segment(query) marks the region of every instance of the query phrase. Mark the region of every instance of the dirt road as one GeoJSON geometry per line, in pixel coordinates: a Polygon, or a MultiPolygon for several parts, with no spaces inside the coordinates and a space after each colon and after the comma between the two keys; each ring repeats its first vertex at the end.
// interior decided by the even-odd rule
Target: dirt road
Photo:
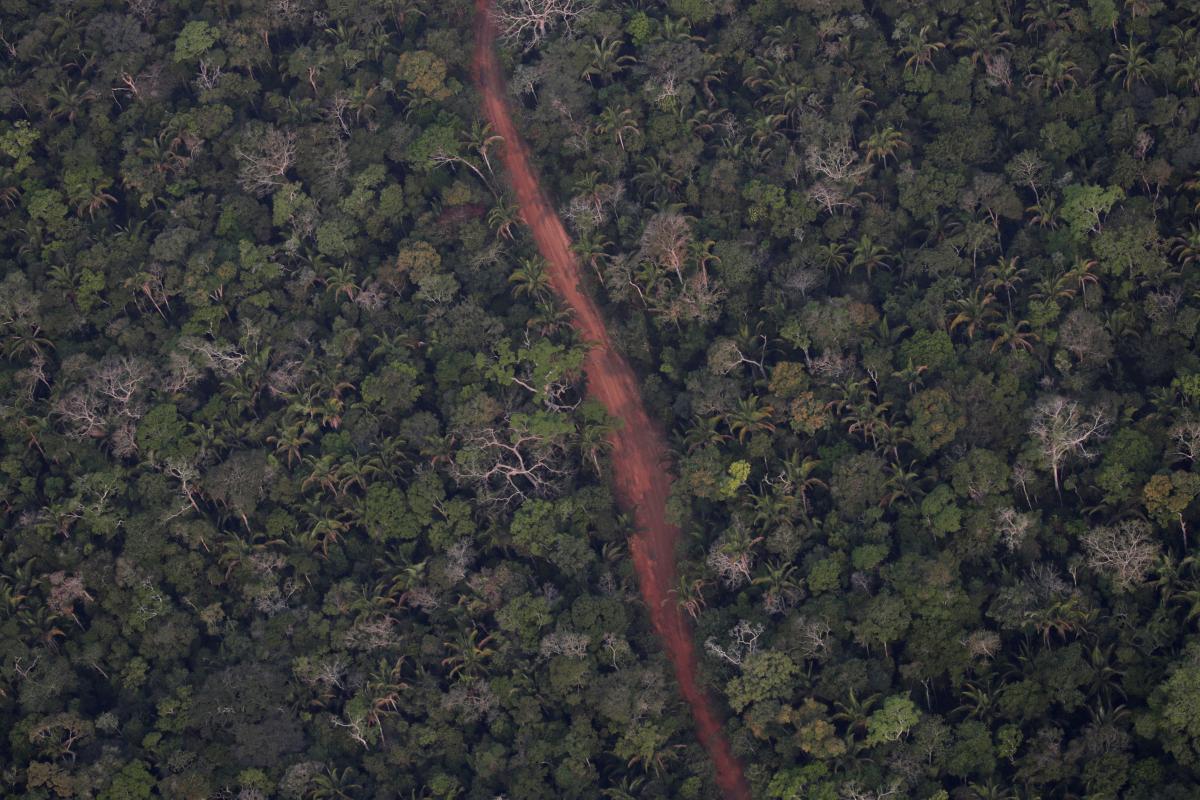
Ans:
{"type": "Polygon", "coordinates": [[[730,800],[749,800],[750,794],[741,766],[724,737],[710,698],[696,682],[697,655],[690,628],[670,591],[676,584],[675,547],[681,531],[666,520],[665,505],[671,481],[664,435],[645,410],[635,376],[626,360],[613,346],[602,317],[592,299],[579,289],[580,267],[563,224],[546,197],[531,166],[528,149],[512,121],[494,45],[496,36],[490,13],[490,0],[476,0],[475,80],[481,95],[484,114],[504,143],[502,156],[524,217],[531,228],[536,245],[548,263],[551,288],[574,313],[573,322],[586,340],[593,344],[585,363],[589,392],[624,424],[611,438],[615,497],[621,506],[632,513],[636,529],[629,546],[651,622],[670,659],[681,694],[691,708],[699,739],[713,761],[718,785],[730,800]]]}

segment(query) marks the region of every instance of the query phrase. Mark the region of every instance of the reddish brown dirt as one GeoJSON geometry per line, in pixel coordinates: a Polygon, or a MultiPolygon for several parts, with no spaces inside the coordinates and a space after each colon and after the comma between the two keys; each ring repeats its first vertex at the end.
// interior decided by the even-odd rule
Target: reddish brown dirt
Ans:
{"type": "Polygon", "coordinates": [[[565,228],[546,197],[531,166],[528,150],[510,115],[502,76],[494,48],[496,33],[490,17],[490,0],[476,0],[475,80],[481,95],[484,114],[504,143],[502,157],[525,221],[529,224],[538,249],[549,264],[550,287],[574,312],[573,323],[592,346],[585,363],[589,391],[624,425],[611,436],[614,490],[618,503],[633,515],[636,530],[630,541],[631,553],[650,620],[670,659],[680,691],[692,711],[698,737],[714,764],[717,783],[730,800],[749,800],[750,795],[741,764],[732,753],[710,699],[697,683],[697,657],[692,632],[670,590],[676,585],[675,548],[681,531],[666,520],[666,501],[672,481],[664,435],[651,420],[643,404],[635,376],[627,361],[614,347],[597,306],[579,287],[581,270],[565,228]]]}

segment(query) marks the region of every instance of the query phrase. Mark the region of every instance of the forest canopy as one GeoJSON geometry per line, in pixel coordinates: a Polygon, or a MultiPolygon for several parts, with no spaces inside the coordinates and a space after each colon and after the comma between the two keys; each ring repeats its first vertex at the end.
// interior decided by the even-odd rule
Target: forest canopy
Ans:
{"type": "MultiPolygon", "coordinates": [[[[612,498],[609,435],[621,423],[588,395],[582,342],[530,237],[472,85],[470,0],[0,0],[0,795],[16,798],[714,798],[718,789],[639,596],[627,546],[632,522],[612,498]]],[[[702,673],[756,797],[823,800],[1192,799],[1200,792],[1200,566],[1195,545],[1200,477],[1200,14],[1192,3],[1157,0],[496,0],[512,108],[616,344],[635,367],[649,411],[669,434],[676,481],[669,512],[685,533],[672,597],[693,624],[702,673]]]]}

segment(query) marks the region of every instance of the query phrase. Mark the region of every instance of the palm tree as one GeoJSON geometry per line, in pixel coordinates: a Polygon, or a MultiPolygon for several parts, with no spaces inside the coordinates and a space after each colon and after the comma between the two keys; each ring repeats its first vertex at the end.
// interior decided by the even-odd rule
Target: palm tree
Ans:
{"type": "Polygon", "coordinates": [[[697,416],[693,418],[693,424],[687,428],[683,438],[683,444],[687,453],[691,454],[704,447],[719,445],[731,439],[728,435],[721,432],[719,428],[722,418],[719,414],[707,417],[697,416]]]}
{"type": "Polygon", "coordinates": [[[1014,319],[1011,314],[1002,321],[991,326],[996,335],[991,347],[991,352],[996,352],[1001,346],[1006,346],[1013,351],[1021,349],[1031,353],[1034,351],[1034,343],[1040,339],[1032,330],[1032,325],[1025,319],[1014,319]]]}
{"type": "Polygon", "coordinates": [[[89,87],[88,81],[81,81],[70,84],[60,81],[46,96],[46,104],[50,116],[55,119],[65,116],[69,122],[73,123],[78,115],[85,110],[86,104],[90,102],[96,98],[96,92],[89,87]]]}
{"type": "Polygon", "coordinates": [[[626,152],[626,137],[640,136],[640,130],[633,111],[629,108],[618,108],[610,104],[600,114],[594,129],[596,133],[604,135],[612,135],[614,139],[619,145],[622,152],[626,152]]]}
{"type": "Polygon", "coordinates": [[[765,586],[764,598],[771,598],[776,602],[781,600],[794,602],[799,597],[802,590],[801,579],[797,577],[798,569],[795,564],[779,559],[775,559],[761,566],[758,574],[752,579],[752,585],[765,586]]]}
{"type": "Polygon", "coordinates": [[[612,246],[612,242],[605,237],[601,231],[590,227],[584,227],[575,238],[571,248],[576,256],[584,263],[592,268],[600,282],[604,282],[601,268],[610,258],[607,252],[608,248],[612,246]]]}
{"type": "Polygon", "coordinates": [[[646,156],[641,159],[639,171],[635,175],[633,179],[634,184],[647,187],[649,196],[654,199],[660,201],[672,199],[682,182],[679,178],[674,175],[666,164],[651,156],[646,156]]]}
{"type": "Polygon", "coordinates": [[[468,632],[461,633],[454,641],[442,642],[451,654],[441,661],[442,666],[449,667],[448,677],[453,678],[461,676],[469,678],[488,673],[487,663],[497,652],[489,646],[495,635],[489,634],[480,639],[480,632],[478,628],[473,628],[468,632]]]}
{"type": "Polygon", "coordinates": [[[867,720],[871,715],[871,711],[881,698],[881,694],[873,694],[860,700],[854,689],[849,689],[847,702],[835,702],[833,706],[839,710],[832,716],[833,720],[847,722],[847,732],[852,734],[865,732],[867,728],[867,720]]]}
{"type": "Polygon", "coordinates": [[[739,399],[734,409],[725,415],[725,421],[732,433],[736,434],[740,444],[747,436],[759,431],[775,431],[775,426],[769,420],[775,410],[769,405],[759,406],[760,397],[756,395],[750,395],[745,398],[739,399]]]}
{"type": "Polygon", "coordinates": [[[1077,285],[1079,294],[1083,297],[1085,309],[1087,301],[1086,286],[1091,285],[1099,286],[1099,277],[1093,273],[1099,266],[1098,260],[1086,258],[1077,258],[1073,266],[1061,276],[1060,281],[1065,285],[1077,285]]]}
{"type": "Polygon", "coordinates": [[[581,77],[593,83],[593,78],[599,78],[605,84],[610,83],[615,76],[631,65],[638,62],[635,56],[619,54],[623,43],[619,40],[611,41],[606,36],[599,39],[593,38],[590,48],[590,56],[588,64],[582,72],[581,77]]]}
{"type": "Polygon", "coordinates": [[[907,467],[903,465],[898,461],[892,461],[885,466],[885,471],[887,475],[885,483],[886,491],[880,502],[880,507],[889,507],[898,501],[903,500],[911,504],[926,493],[923,487],[923,479],[913,468],[914,464],[910,463],[907,467]]]}
{"type": "Polygon", "coordinates": [[[356,280],[353,269],[347,266],[332,268],[330,276],[324,279],[327,290],[332,290],[335,302],[339,295],[344,293],[349,301],[353,301],[360,288],[356,280]]]}
{"type": "Polygon", "coordinates": [[[1146,53],[1146,44],[1134,41],[1131,36],[1129,42],[1118,45],[1118,52],[1109,55],[1109,65],[1107,70],[1113,79],[1121,82],[1125,90],[1129,91],[1134,83],[1143,82],[1154,74],[1154,67],[1146,53]]]}
{"type": "Polygon", "coordinates": [[[861,145],[868,163],[874,164],[877,160],[884,164],[889,157],[895,158],[895,154],[900,150],[907,149],[908,145],[904,139],[903,133],[889,124],[881,130],[875,130],[861,145]]]}
{"type": "Polygon", "coordinates": [[[997,704],[999,693],[994,683],[994,678],[989,676],[986,681],[976,682],[967,681],[959,693],[962,701],[950,714],[961,715],[961,719],[978,719],[989,725],[998,711],[997,704]]]}
{"type": "Polygon", "coordinates": [[[973,340],[976,330],[998,315],[998,311],[992,306],[996,299],[994,294],[976,288],[971,296],[954,301],[959,311],[951,318],[947,329],[952,332],[959,326],[964,326],[969,340],[973,340]]]}
{"type": "Polygon", "coordinates": [[[1176,84],[1179,88],[1189,91],[1195,95],[1200,93],[1200,56],[1193,55],[1179,61],[1177,67],[1176,84]]]}
{"type": "Polygon", "coordinates": [[[876,268],[890,269],[891,265],[887,261],[892,257],[887,248],[874,242],[868,234],[863,234],[853,246],[853,257],[848,268],[851,272],[860,267],[866,270],[868,280],[870,280],[876,268]]]}
{"type": "Polygon", "coordinates": [[[487,224],[502,237],[509,240],[513,240],[513,229],[521,220],[521,213],[519,207],[514,204],[510,204],[506,198],[500,197],[489,211],[487,217],[487,224]]]}
{"type": "Polygon", "coordinates": [[[898,56],[907,56],[905,63],[906,70],[917,72],[923,67],[932,67],[934,57],[947,46],[944,42],[932,38],[930,33],[931,25],[924,25],[915,33],[909,34],[906,44],[899,49],[898,56]]]}
{"type": "Polygon", "coordinates": [[[313,785],[309,792],[308,797],[312,800],[355,800],[364,787],[354,780],[356,773],[349,766],[340,771],[332,767],[328,767],[326,772],[314,776],[312,781],[313,785]]]}
{"type": "Polygon", "coordinates": [[[310,486],[315,485],[336,497],[340,493],[334,460],[334,456],[328,454],[319,456],[311,455],[303,457],[303,462],[309,466],[309,473],[302,482],[301,491],[307,490],[310,486]]]}
{"type": "Polygon", "coordinates": [[[808,495],[809,490],[816,488],[828,489],[828,485],[813,474],[821,464],[822,460],[809,456],[803,456],[797,451],[791,451],[783,462],[782,478],[787,491],[799,498],[804,515],[808,515],[810,510],[808,495]]]}
{"type": "Polygon", "coordinates": [[[702,578],[692,578],[679,574],[676,586],[669,591],[676,595],[676,602],[679,608],[687,612],[693,619],[697,619],[701,610],[705,607],[706,603],[703,592],[707,582],[702,578]]]}
{"type": "Polygon", "coordinates": [[[924,386],[924,380],[923,375],[928,369],[928,365],[915,365],[911,357],[907,361],[906,366],[893,372],[891,376],[898,379],[905,384],[909,392],[910,396],[914,394],[918,388],[924,386]]]}
{"type": "Polygon", "coordinates": [[[1026,25],[1026,30],[1031,33],[1039,33],[1044,30],[1053,33],[1066,28],[1070,26],[1071,10],[1070,5],[1064,0],[1032,0],[1026,7],[1021,18],[1026,25]]]}
{"type": "Polygon", "coordinates": [[[1034,60],[1026,77],[1026,83],[1043,93],[1051,89],[1062,95],[1068,86],[1075,88],[1078,84],[1079,67],[1074,62],[1057,49],[1052,48],[1034,60]]]}
{"type": "Polygon", "coordinates": [[[513,285],[513,293],[515,297],[527,296],[536,300],[547,299],[550,295],[550,278],[544,261],[540,258],[521,259],[519,266],[512,271],[508,278],[508,282],[513,285]]]}
{"type": "Polygon", "coordinates": [[[964,24],[954,43],[954,49],[969,52],[972,67],[981,60],[988,63],[1000,53],[1013,49],[1011,45],[1006,39],[1010,32],[1004,29],[995,29],[995,21],[982,19],[964,24]]]}
{"type": "Polygon", "coordinates": [[[1011,310],[1012,304],[1012,290],[1022,283],[1024,279],[1028,274],[1028,270],[1018,266],[1019,257],[1000,257],[996,263],[988,267],[986,273],[987,289],[993,293],[1002,288],[1006,295],[1006,304],[1011,310]]]}
{"type": "Polygon", "coordinates": [[[1200,261],[1200,228],[1193,224],[1189,226],[1188,233],[1175,237],[1171,241],[1171,255],[1179,261],[1180,266],[1185,268],[1200,261]]]}
{"type": "Polygon", "coordinates": [[[839,274],[848,266],[851,249],[845,242],[830,242],[816,246],[815,252],[817,260],[825,269],[839,274]]]}
{"type": "Polygon", "coordinates": [[[591,463],[598,477],[602,474],[600,462],[600,457],[612,449],[611,434],[618,428],[618,424],[601,406],[595,411],[590,411],[597,406],[590,406],[584,409],[583,420],[580,426],[578,444],[581,455],[591,463]]]}
{"type": "Polygon", "coordinates": [[[1043,228],[1057,229],[1059,222],[1059,214],[1058,203],[1053,196],[1048,194],[1043,196],[1034,204],[1024,210],[1030,214],[1030,223],[1043,228]]]}

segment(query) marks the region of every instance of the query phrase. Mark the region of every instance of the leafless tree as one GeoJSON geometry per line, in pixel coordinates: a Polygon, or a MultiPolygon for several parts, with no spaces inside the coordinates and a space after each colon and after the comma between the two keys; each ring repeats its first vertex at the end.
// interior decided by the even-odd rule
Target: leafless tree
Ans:
{"type": "Polygon", "coordinates": [[[751,655],[756,651],[758,640],[766,629],[762,624],[741,620],[729,631],[727,643],[721,643],[714,637],[709,637],[705,642],[705,648],[707,652],[732,664],[739,666],[751,655]]]}
{"type": "Polygon", "coordinates": [[[158,10],[159,0],[127,0],[129,11],[145,24],[149,25],[158,14],[158,10]]]}
{"type": "Polygon", "coordinates": [[[845,181],[855,182],[868,171],[866,166],[858,164],[859,152],[848,140],[839,140],[821,144],[810,145],[805,152],[805,163],[809,171],[837,183],[845,181]]]}
{"type": "Polygon", "coordinates": [[[52,415],[60,420],[66,426],[68,436],[79,439],[103,436],[108,426],[108,421],[102,400],[85,386],[76,386],[57,399],[52,408],[52,415]]]}
{"type": "Polygon", "coordinates": [[[1042,398],[1035,407],[1030,432],[1039,445],[1041,452],[1051,469],[1056,490],[1061,494],[1061,470],[1066,461],[1072,457],[1083,459],[1091,459],[1097,454],[1088,446],[1095,440],[1103,437],[1108,422],[1100,410],[1086,409],[1076,401],[1056,395],[1042,398]]]}
{"type": "Polygon", "coordinates": [[[1006,170],[1013,181],[1019,184],[1027,185],[1033,192],[1037,203],[1041,200],[1039,190],[1044,184],[1049,174],[1049,165],[1041,159],[1036,151],[1026,150],[1017,154],[1007,165],[1006,170]]]}
{"type": "Polygon", "coordinates": [[[234,374],[246,363],[247,355],[235,346],[193,337],[185,337],[179,341],[179,346],[183,351],[195,354],[203,365],[212,370],[220,377],[228,377],[234,374]]]}
{"type": "Polygon", "coordinates": [[[91,602],[94,598],[87,592],[82,576],[75,574],[68,574],[62,570],[49,575],[48,579],[51,589],[47,604],[50,609],[60,615],[75,618],[73,609],[76,602],[80,600],[91,602]]]}
{"type": "Polygon", "coordinates": [[[1105,328],[1103,322],[1095,315],[1081,308],[1076,308],[1070,312],[1060,327],[1059,342],[1084,367],[1101,367],[1113,357],[1112,337],[1105,328]]]}
{"type": "Polygon", "coordinates": [[[996,515],[996,530],[1001,542],[1010,551],[1015,551],[1021,546],[1032,527],[1036,518],[1035,514],[1017,512],[1015,508],[1009,507],[999,510],[996,515]]]}
{"type": "Polygon", "coordinates": [[[89,381],[95,392],[107,400],[110,407],[116,414],[129,419],[139,419],[144,412],[144,405],[140,400],[146,383],[152,376],[151,370],[144,361],[135,357],[123,356],[106,358],[100,364],[93,378],[89,381]]]}
{"type": "Polygon", "coordinates": [[[1126,519],[1114,525],[1094,528],[1081,538],[1087,557],[1088,566],[1095,571],[1108,576],[1122,589],[1127,589],[1142,582],[1158,559],[1162,548],[1154,539],[1151,525],[1142,519],[1126,519]]]}
{"type": "Polygon", "coordinates": [[[451,466],[456,480],[475,486],[485,500],[498,505],[516,504],[529,497],[545,497],[553,494],[570,473],[566,458],[566,441],[560,437],[533,431],[523,422],[516,422],[510,418],[505,424],[484,426],[462,432],[460,445],[451,466]]]}
{"type": "Polygon", "coordinates": [[[449,547],[446,554],[446,561],[442,568],[442,572],[448,584],[453,585],[464,579],[477,554],[468,539],[462,539],[449,547]]]}
{"type": "Polygon", "coordinates": [[[595,0],[500,0],[493,6],[492,15],[502,40],[510,46],[521,45],[527,51],[537,46],[556,28],[561,27],[565,34],[571,35],[575,24],[592,9],[595,0]]]}
{"type": "MultiPolygon", "coordinates": [[[[737,342],[732,339],[723,337],[716,340],[709,348],[707,354],[707,364],[709,369],[717,374],[726,375],[744,364],[752,366],[765,378],[765,373],[762,354],[757,361],[743,353],[737,342]]],[[[761,335],[757,338],[762,342],[763,349],[765,353],[767,342],[766,337],[761,335]]]]}
{"type": "Polygon", "coordinates": [[[181,494],[195,510],[200,511],[196,498],[200,493],[199,485],[200,475],[198,468],[192,463],[178,459],[168,459],[163,466],[163,472],[179,481],[179,490],[181,494]]]}
{"type": "Polygon", "coordinates": [[[794,640],[799,656],[804,659],[822,660],[830,655],[833,638],[831,626],[823,619],[812,619],[804,617],[798,617],[790,624],[794,634],[794,640]]]}
{"type": "Polygon", "coordinates": [[[239,181],[243,189],[259,197],[264,197],[287,182],[286,175],[296,161],[296,137],[294,133],[271,127],[265,127],[249,136],[242,146],[235,148],[235,153],[240,162],[239,181]]]}
{"type": "Polygon", "coordinates": [[[1185,420],[1178,423],[1171,428],[1169,433],[1177,448],[1176,454],[1194,463],[1200,455],[1200,420],[1185,420]]]}
{"type": "Polygon", "coordinates": [[[985,59],[986,74],[989,85],[1001,88],[1007,93],[1012,87],[1012,66],[1011,61],[1005,53],[999,53],[992,57],[985,59]]]}
{"type": "Polygon", "coordinates": [[[991,659],[1001,649],[1001,640],[999,634],[993,631],[983,629],[974,631],[961,641],[971,658],[991,659]]]}
{"type": "Polygon", "coordinates": [[[318,659],[310,659],[306,658],[298,659],[294,667],[294,672],[300,681],[310,687],[328,689],[343,689],[349,663],[340,656],[329,655],[318,659]]]}
{"type": "Polygon", "coordinates": [[[587,656],[590,640],[587,635],[570,631],[560,630],[548,634],[542,638],[539,648],[539,654],[543,657],[561,655],[571,658],[579,659],[587,656]]]}
{"type": "Polygon", "coordinates": [[[641,261],[649,261],[674,273],[680,284],[684,282],[684,269],[687,259],[689,246],[692,241],[692,233],[685,217],[677,212],[660,212],[650,218],[642,234],[637,259],[641,261]]]}
{"type": "Polygon", "coordinates": [[[497,698],[486,681],[479,679],[472,679],[465,681],[460,681],[451,688],[443,700],[443,708],[453,711],[460,710],[464,713],[468,721],[474,721],[487,716],[498,703],[497,698]]]}
{"type": "Polygon", "coordinates": [[[838,209],[855,207],[858,203],[852,196],[850,191],[841,185],[828,181],[819,181],[807,190],[809,198],[821,205],[831,215],[838,209]]]}
{"type": "Polygon", "coordinates": [[[203,91],[211,90],[216,87],[222,76],[222,68],[218,65],[210,65],[207,60],[201,59],[199,62],[199,67],[197,76],[194,81],[198,90],[203,91]]]}

